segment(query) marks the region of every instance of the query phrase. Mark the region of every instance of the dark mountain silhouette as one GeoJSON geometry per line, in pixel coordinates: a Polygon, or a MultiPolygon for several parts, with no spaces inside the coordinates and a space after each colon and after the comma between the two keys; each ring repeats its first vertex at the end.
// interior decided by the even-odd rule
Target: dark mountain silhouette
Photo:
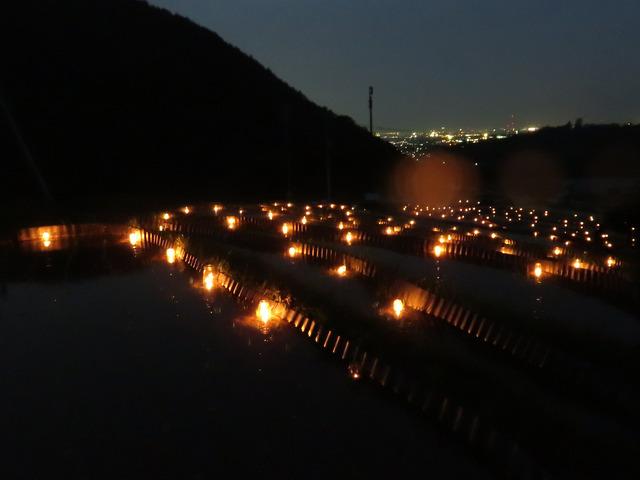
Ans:
{"type": "Polygon", "coordinates": [[[387,170],[399,154],[392,146],[375,138],[348,118],[315,105],[260,64],[213,33],[180,16],[135,0],[16,0],[4,5],[0,17],[0,39],[3,47],[0,92],[5,107],[0,116],[0,151],[3,173],[3,197],[22,206],[42,197],[45,188],[57,203],[150,198],[163,200],[231,198],[235,199],[284,198],[289,190],[295,198],[324,197],[327,191],[326,172],[329,163],[333,196],[354,198],[382,188],[387,170]]]}

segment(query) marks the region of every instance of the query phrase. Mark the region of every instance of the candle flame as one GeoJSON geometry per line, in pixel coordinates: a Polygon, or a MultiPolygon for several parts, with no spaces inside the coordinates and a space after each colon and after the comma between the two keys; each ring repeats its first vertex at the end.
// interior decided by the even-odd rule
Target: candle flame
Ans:
{"type": "Polygon", "coordinates": [[[404,305],[401,299],[394,299],[392,307],[396,318],[400,318],[401,315],[404,309],[404,305]]]}

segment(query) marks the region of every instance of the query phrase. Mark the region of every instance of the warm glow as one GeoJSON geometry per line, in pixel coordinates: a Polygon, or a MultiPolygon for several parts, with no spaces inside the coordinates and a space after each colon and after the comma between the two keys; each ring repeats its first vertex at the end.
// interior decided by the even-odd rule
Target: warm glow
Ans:
{"type": "Polygon", "coordinates": [[[136,232],[131,232],[129,235],[129,240],[130,244],[134,247],[138,245],[141,239],[141,236],[139,231],[134,231],[136,232]]]}
{"type": "Polygon", "coordinates": [[[536,278],[539,279],[542,275],[543,272],[541,263],[536,263],[534,267],[533,273],[536,278]]]}
{"type": "Polygon", "coordinates": [[[395,299],[393,302],[393,310],[396,317],[399,318],[401,315],[404,309],[404,305],[401,299],[395,299]]]}
{"type": "Polygon", "coordinates": [[[394,233],[393,227],[389,226],[387,228],[386,226],[385,233],[387,235],[393,235],[394,233]]]}
{"type": "Polygon", "coordinates": [[[257,309],[256,314],[259,319],[263,324],[267,324],[270,320],[272,315],[271,311],[271,307],[266,300],[260,301],[257,309]]]}
{"type": "Polygon", "coordinates": [[[345,237],[345,241],[346,241],[348,245],[352,245],[351,244],[353,240],[353,236],[352,232],[347,232],[346,236],[345,237]]]}
{"type": "Polygon", "coordinates": [[[203,285],[206,290],[210,291],[214,288],[215,284],[215,273],[213,265],[208,265],[204,267],[203,274],[203,285]]]}
{"type": "Polygon", "coordinates": [[[51,243],[51,237],[50,232],[46,231],[41,234],[41,236],[42,244],[44,248],[46,248],[50,247],[51,243]]]}
{"type": "Polygon", "coordinates": [[[232,230],[236,228],[237,224],[237,220],[236,217],[232,216],[228,216],[226,219],[228,229],[232,230]]]}
{"type": "Polygon", "coordinates": [[[269,220],[273,220],[274,215],[272,211],[270,211],[269,210],[268,215],[269,220]]]}
{"type": "Polygon", "coordinates": [[[190,212],[190,208],[187,206],[186,205],[183,209],[183,211],[185,214],[189,214],[190,212]]]}
{"type": "Polygon", "coordinates": [[[442,246],[440,245],[435,245],[434,250],[434,254],[436,257],[440,257],[442,254],[444,250],[442,246]]]}
{"type": "Polygon", "coordinates": [[[559,247],[555,247],[553,250],[553,254],[556,256],[558,256],[562,254],[562,249],[559,247]]]}
{"type": "Polygon", "coordinates": [[[343,222],[339,222],[338,227],[339,230],[343,230],[344,229],[344,225],[343,222]]]}
{"type": "Polygon", "coordinates": [[[176,254],[175,249],[173,248],[167,248],[166,251],[166,257],[167,261],[169,264],[173,264],[175,262],[176,254]]]}
{"type": "Polygon", "coordinates": [[[281,230],[284,236],[288,235],[290,228],[289,224],[288,223],[284,223],[282,226],[281,230]]]}
{"type": "Polygon", "coordinates": [[[204,285],[207,290],[212,290],[214,286],[214,276],[213,272],[209,272],[205,274],[204,279],[204,285]]]}
{"type": "Polygon", "coordinates": [[[577,269],[583,268],[582,267],[582,263],[580,259],[575,259],[575,261],[573,263],[573,267],[577,269]]]}
{"type": "Polygon", "coordinates": [[[162,216],[163,219],[165,220],[169,220],[170,218],[170,214],[168,213],[164,213],[162,216]]]}
{"type": "Polygon", "coordinates": [[[218,215],[217,214],[222,208],[222,207],[218,205],[214,205],[213,208],[214,214],[218,215]]]}
{"type": "Polygon", "coordinates": [[[298,251],[295,246],[291,246],[290,248],[289,246],[288,253],[289,257],[293,258],[297,255],[298,251]]]}
{"type": "Polygon", "coordinates": [[[342,265],[337,268],[337,274],[340,276],[345,276],[347,272],[347,268],[346,265],[342,265]]]}
{"type": "Polygon", "coordinates": [[[301,220],[301,222],[304,226],[305,225],[307,224],[307,220],[306,216],[303,216],[301,220]]]}
{"type": "Polygon", "coordinates": [[[616,264],[616,260],[612,257],[608,257],[606,261],[606,266],[610,268],[615,266],[616,264]]]}

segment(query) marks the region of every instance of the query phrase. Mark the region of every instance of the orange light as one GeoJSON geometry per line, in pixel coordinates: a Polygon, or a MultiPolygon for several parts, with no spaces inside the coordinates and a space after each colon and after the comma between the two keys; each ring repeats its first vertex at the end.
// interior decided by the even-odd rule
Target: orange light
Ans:
{"type": "Polygon", "coordinates": [[[347,272],[347,268],[346,265],[342,265],[337,268],[337,274],[340,276],[345,276],[347,272]]]}
{"type": "Polygon", "coordinates": [[[185,214],[189,214],[191,210],[190,209],[188,206],[185,206],[183,209],[183,211],[185,214]]]}
{"type": "Polygon", "coordinates": [[[284,223],[281,229],[284,236],[288,235],[290,228],[288,223],[284,223]]]}
{"type": "Polygon", "coordinates": [[[346,236],[345,237],[345,241],[346,241],[348,245],[351,245],[353,241],[353,236],[352,232],[347,232],[346,236]]]}
{"type": "Polygon", "coordinates": [[[433,250],[435,257],[440,257],[442,254],[444,250],[442,246],[440,245],[435,245],[433,250]]]}
{"type": "Polygon", "coordinates": [[[50,247],[51,243],[51,235],[49,231],[44,231],[41,235],[42,244],[44,248],[46,248],[50,247]]]}
{"type": "Polygon", "coordinates": [[[543,272],[541,263],[536,263],[533,271],[535,278],[538,279],[541,277],[543,272]]]}
{"type": "Polygon", "coordinates": [[[232,230],[236,228],[237,224],[237,220],[236,217],[232,216],[228,216],[226,219],[228,229],[232,230]]]}
{"type": "Polygon", "coordinates": [[[141,236],[139,231],[134,231],[129,234],[129,241],[132,246],[135,247],[138,245],[141,239],[141,236]]]}
{"type": "Polygon", "coordinates": [[[606,266],[610,268],[616,265],[616,260],[612,257],[608,257],[606,261],[606,266]]]}
{"type": "Polygon", "coordinates": [[[162,216],[163,219],[165,220],[169,220],[170,218],[170,214],[168,213],[164,213],[162,216]]]}
{"type": "Polygon", "coordinates": [[[204,267],[203,276],[203,284],[206,290],[210,291],[214,288],[215,282],[215,277],[214,268],[211,264],[204,267]]]}
{"type": "Polygon", "coordinates": [[[270,303],[265,300],[261,300],[256,311],[256,315],[263,324],[267,324],[270,320],[272,315],[270,303]]]}
{"type": "Polygon", "coordinates": [[[295,246],[291,246],[290,248],[289,246],[288,253],[289,257],[293,258],[297,255],[298,251],[295,246]]]}
{"type": "Polygon", "coordinates": [[[343,222],[339,222],[338,227],[339,230],[343,230],[344,229],[344,225],[343,222]]]}
{"type": "Polygon", "coordinates": [[[167,248],[166,251],[166,257],[167,261],[169,264],[173,264],[175,261],[176,257],[176,253],[174,248],[167,248]]]}
{"type": "Polygon", "coordinates": [[[307,224],[307,220],[306,216],[303,216],[301,220],[301,222],[304,226],[305,225],[307,224]]]}
{"type": "Polygon", "coordinates": [[[577,269],[583,268],[582,267],[582,263],[580,259],[575,259],[573,263],[573,267],[577,269]]]}
{"type": "Polygon", "coordinates": [[[396,318],[400,318],[401,315],[404,309],[404,305],[401,299],[394,299],[392,307],[396,318]]]}

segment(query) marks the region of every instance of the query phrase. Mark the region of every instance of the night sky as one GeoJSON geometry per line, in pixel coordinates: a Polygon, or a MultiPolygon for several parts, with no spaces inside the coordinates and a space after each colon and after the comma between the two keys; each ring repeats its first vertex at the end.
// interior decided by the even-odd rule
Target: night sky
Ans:
{"type": "Polygon", "coordinates": [[[514,113],[516,126],[563,124],[580,116],[586,123],[607,122],[640,122],[640,0],[537,0],[533,1],[465,0],[224,0],[150,0],[152,4],[168,8],[206,26],[271,69],[278,76],[316,102],[351,117],[364,126],[368,121],[367,92],[369,84],[375,87],[374,124],[376,129],[496,128],[505,127],[514,113]]]}

